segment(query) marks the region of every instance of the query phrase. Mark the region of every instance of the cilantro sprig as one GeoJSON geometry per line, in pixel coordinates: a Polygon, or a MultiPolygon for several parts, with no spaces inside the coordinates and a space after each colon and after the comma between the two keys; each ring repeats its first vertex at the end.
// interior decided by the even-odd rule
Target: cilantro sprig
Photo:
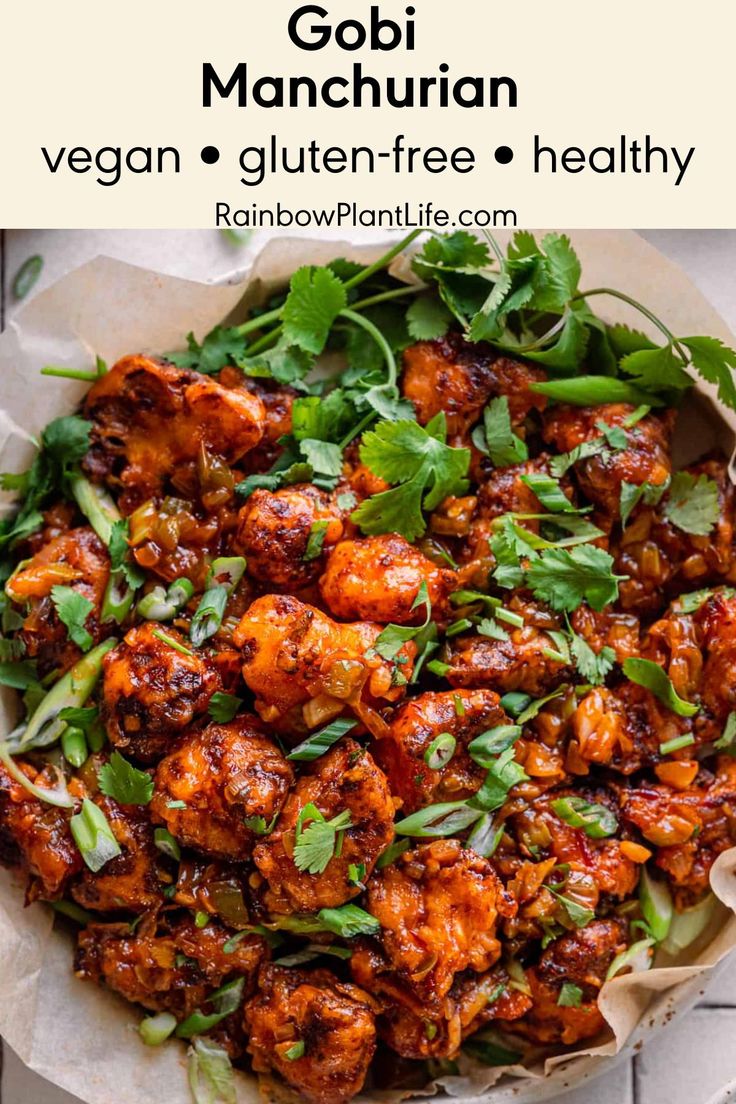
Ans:
{"type": "Polygon", "coordinates": [[[361,461],[377,476],[394,485],[391,489],[368,498],[351,515],[353,521],[368,535],[396,532],[412,542],[426,531],[425,511],[430,513],[446,497],[465,493],[468,486],[467,475],[471,450],[452,447],[446,444],[446,417],[442,411],[423,428],[413,421],[382,422],[372,431],[365,433],[360,450],[361,461]]]}

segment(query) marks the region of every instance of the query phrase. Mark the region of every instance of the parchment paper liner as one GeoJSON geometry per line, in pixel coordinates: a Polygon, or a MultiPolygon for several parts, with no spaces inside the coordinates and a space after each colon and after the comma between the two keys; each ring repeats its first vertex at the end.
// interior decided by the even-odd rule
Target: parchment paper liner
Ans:
{"type": "MultiPolygon", "coordinates": [[[[200,337],[218,322],[286,279],[302,263],[321,263],[340,255],[372,261],[381,251],[338,242],[275,239],[263,250],[241,283],[225,286],[202,285],[101,258],[76,270],[29,303],[0,338],[0,470],[23,470],[33,453],[32,440],[53,416],[71,411],[85,391],[84,383],[40,377],[37,370],[45,363],[87,366],[97,353],[110,363],[128,352],[162,352],[181,347],[183,335],[191,329],[200,337]]],[[[67,933],[53,930],[52,911],[38,905],[25,910],[17,876],[0,869],[0,1034],[32,1069],[90,1104],[190,1104],[180,1044],[153,1049],[142,1046],[135,1029],[140,1013],[113,995],[74,978],[71,967],[72,950],[67,933]]],[[[599,1002],[612,1031],[587,1049],[560,1055],[526,1069],[514,1067],[500,1085],[501,1071],[462,1061],[462,1076],[446,1078],[440,1083],[451,1096],[465,1100],[483,1093],[494,1102],[540,1100],[558,1094],[606,1069],[626,1045],[638,1044],[703,991],[714,968],[736,944],[736,851],[735,847],[721,856],[711,872],[712,888],[725,906],[715,936],[692,962],[619,978],[604,986],[599,1002]]],[[[583,262],[585,286],[616,286],[645,302],[681,335],[704,333],[735,343],[724,323],[679,270],[632,232],[588,231],[571,235],[583,262]]],[[[680,463],[717,444],[732,452],[736,417],[714,407],[712,388],[699,386],[699,402],[685,404],[676,439],[680,463]]],[[[611,299],[596,305],[607,318],[642,325],[642,319],[611,299]]],[[[238,1073],[238,1101],[256,1102],[260,1097],[254,1079],[238,1073]]],[[[14,694],[6,692],[1,704],[3,730],[11,728],[18,710],[14,694]]],[[[375,1099],[399,1100],[406,1092],[372,1094],[375,1099]]]]}

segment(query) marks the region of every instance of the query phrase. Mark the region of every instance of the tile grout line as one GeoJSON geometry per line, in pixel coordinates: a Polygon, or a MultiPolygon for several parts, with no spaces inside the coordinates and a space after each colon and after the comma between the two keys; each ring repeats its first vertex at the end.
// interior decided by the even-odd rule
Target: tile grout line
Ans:
{"type": "Polygon", "coordinates": [[[634,1053],[631,1064],[631,1096],[632,1104],[643,1104],[643,1099],[640,1090],[640,1080],[641,1074],[639,1068],[639,1064],[640,1058],[638,1053],[634,1053]]]}
{"type": "Polygon", "coordinates": [[[0,232],[0,332],[4,331],[5,321],[5,274],[6,232],[3,228],[0,232]]]}

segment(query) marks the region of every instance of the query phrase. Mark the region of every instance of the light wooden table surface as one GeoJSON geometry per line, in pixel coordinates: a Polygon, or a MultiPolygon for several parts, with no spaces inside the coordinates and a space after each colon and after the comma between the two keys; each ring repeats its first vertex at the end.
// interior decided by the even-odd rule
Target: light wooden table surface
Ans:
{"type": "MultiPolygon", "coordinates": [[[[591,1085],[558,1098],[560,1104],[705,1104],[719,1088],[736,1077],[736,960],[724,970],[699,1006],[678,1020],[647,1045],[646,1050],[591,1085]]],[[[17,306],[10,291],[14,274],[27,257],[38,252],[44,257],[44,270],[35,290],[41,289],[73,267],[101,253],[183,276],[210,280],[236,269],[245,255],[215,231],[0,231],[0,328],[8,322],[17,306]]],[[[736,231],[674,231],[646,231],[643,235],[670,257],[680,263],[736,333],[736,231]]],[[[76,1099],[26,1070],[16,1056],[0,1042],[0,1104],[75,1104],[76,1099]]],[[[260,235],[248,247],[249,254],[264,236],[260,235]]]]}

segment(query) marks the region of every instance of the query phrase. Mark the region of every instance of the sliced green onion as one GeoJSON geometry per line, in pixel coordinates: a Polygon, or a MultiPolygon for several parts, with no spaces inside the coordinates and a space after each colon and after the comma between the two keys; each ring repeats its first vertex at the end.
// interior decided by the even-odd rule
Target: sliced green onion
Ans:
{"type": "Polygon", "coordinates": [[[641,970],[636,970],[635,967],[640,959],[643,963],[643,955],[654,945],[654,940],[647,938],[633,944],[626,950],[617,955],[612,962],[606,975],[606,981],[610,980],[616,976],[625,968],[631,967],[633,972],[643,972],[651,967],[651,957],[647,952],[646,964],[643,964],[641,970]]]}
{"type": "Polygon", "coordinates": [[[445,634],[447,638],[451,638],[473,628],[473,622],[467,618],[463,618],[449,625],[445,634]]]}
{"type": "Polygon", "coordinates": [[[195,926],[199,929],[206,928],[210,921],[210,915],[208,912],[201,910],[196,910],[194,918],[195,926]]]}
{"type": "Polygon", "coordinates": [[[731,712],[728,717],[722,735],[718,740],[714,742],[714,748],[720,750],[728,750],[732,748],[736,739],[736,712],[731,712]]]}
{"type": "Polygon", "coordinates": [[[229,1015],[236,1011],[242,1002],[246,978],[240,977],[229,982],[219,988],[207,998],[207,1002],[213,1005],[214,1013],[206,1014],[197,1009],[176,1027],[176,1035],[180,1038],[189,1038],[196,1035],[200,1036],[205,1034],[229,1015]]]}
{"type": "Polygon", "coordinates": [[[112,638],[102,643],[82,657],[49,691],[36,709],[21,736],[16,748],[17,753],[31,748],[46,747],[53,743],[60,737],[66,722],[59,719],[59,714],[63,708],[83,706],[94,689],[101,672],[103,657],[118,643],[112,638]]]}
{"type": "Polygon", "coordinates": [[[222,557],[214,560],[211,566],[208,578],[208,589],[214,589],[221,586],[225,588],[229,597],[241,579],[246,569],[246,560],[242,557],[222,557]]]}
{"type": "Polygon", "coordinates": [[[80,728],[73,726],[67,726],[61,734],[61,746],[64,757],[74,769],[81,767],[88,757],[88,748],[85,734],[80,728]]]}
{"type": "Polygon", "coordinates": [[[190,639],[195,646],[200,646],[217,632],[221,625],[229,594],[226,585],[216,585],[205,591],[192,620],[190,628],[190,639]]]}
{"type": "Polygon", "coordinates": [[[648,931],[657,943],[664,941],[668,935],[673,915],[673,901],[668,885],[664,880],[656,880],[652,878],[646,866],[641,869],[639,888],[639,898],[642,915],[647,926],[648,931]]]}
{"type": "Polygon", "coordinates": [[[542,383],[531,384],[530,389],[556,401],[573,405],[594,406],[611,403],[624,403],[636,406],[642,405],[659,406],[664,405],[664,401],[651,395],[624,381],[614,377],[593,375],[573,377],[542,383]]]}
{"type": "Polygon", "coordinates": [[[113,524],[123,519],[114,501],[104,488],[92,483],[80,474],[75,474],[70,481],[70,489],[80,509],[104,544],[109,547],[113,524]]]}
{"type": "Polygon", "coordinates": [[[376,869],[380,870],[390,865],[411,846],[410,842],[407,838],[403,840],[395,840],[381,855],[376,863],[376,869]]]}
{"type": "Polygon", "coordinates": [[[37,281],[43,268],[43,258],[38,254],[27,258],[20,267],[15,275],[12,285],[13,293],[15,299],[20,300],[24,299],[31,290],[37,281]]]}
{"type": "Polygon", "coordinates": [[[310,762],[320,757],[342,737],[356,727],[357,721],[353,719],[343,718],[337,718],[317,732],[313,734],[295,748],[286,758],[291,761],[310,762]]]}
{"type": "Polygon", "coordinates": [[[694,906],[681,912],[674,912],[667,936],[661,947],[670,955],[675,956],[693,943],[703,932],[708,926],[715,915],[719,902],[713,893],[708,893],[704,899],[694,906]]]}
{"type": "Polygon", "coordinates": [[[310,944],[303,949],[294,953],[274,959],[274,964],[287,967],[292,967],[306,964],[324,955],[335,957],[344,960],[350,960],[353,952],[348,948],[332,945],[310,944]]]}
{"type": "Polygon", "coordinates": [[[97,873],[108,862],[122,853],[116,838],[102,810],[93,802],[85,797],[82,804],[81,812],[70,819],[70,827],[72,835],[85,863],[93,873],[97,873]]]}
{"type": "Polygon", "coordinates": [[[617,830],[618,822],[614,813],[607,807],[601,804],[588,802],[580,797],[570,796],[557,799],[551,802],[551,807],[560,819],[572,827],[584,829],[586,835],[594,839],[604,838],[613,835],[617,830]]]}
{"type": "Polygon", "coordinates": [[[181,850],[178,842],[168,830],[164,828],[156,828],[154,832],[154,841],[155,845],[163,854],[177,862],[181,860],[181,850]]]}
{"type": "Polygon", "coordinates": [[[177,1025],[176,1017],[169,1012],[161,1012],[141,1020],[138,1030],[142,1040],[148,1046],[159,1046],[171,1036],[177,1025]]]}
{"type": "Polygon", "coordinates": [[[502,821],[497,827],[494,822],[493,814],[489,812],[484,814],[475,824],[467,838],[465,846],[473,850],[482,857],[490,858],[496,851],[505,831],[505,825],[502,821]]]}
{"type": "Polygon", "coordinates": [[[694,735],[690,733],[673,738],[660,744],[659,749],[661,755],[666,755],[686,747],[693,745],[695,741],[694,735]]]}
{"type": "Polygon", "coordinates": [[[482,733],[469,743],[467,750],[473,760],[481,766],[488,768],[494,764],[498,755],[510,748],[520,737],[523,729],[518,725],[499,725],[482,733]]]}
{"type": "Polygon", "coordinates": [[[524,621],[523,617],[513,611],[508,610],[503,607],[500,607],[495,610],[494,615],[496,619],[520,628],[524,626],[524,621]]]}
{"type": "Polygon", "coordinates": [[[510,1049],[491,1038],[475,1035],[463,1042],[463,1051],[485,1065],[494,1067],[515,1065],[522,1057],[522,1053],[510,1049]]]}
{"type": "Polygon", "coordinates": [[[452,604],[458,606],[473,604],[477,602],[482,602],[492,608],[498,608],[501,604],[501,600],[498,598],[479,591],[462,589],[452,592],[449,597],[452,604]]]}
{"type": "Polygon", "coordinates": [[[629,680],[649,690],[669,709],[681,716],[688,717],[698,713],[700,707],[683,699],[677,694],[671,681],[662,667],[653,661],[637,657],[626,658],[622,666],[624,674],[629,680]]]}
{"type": "Polygon", "coordinates": [[[456,716],[460,717],[464,717],[466,713],[465,706],[461,697],[460,694],[453,694],[453,700],[454,708],[456,716]]]}
{"type": "Polygon", "coordinates": [[[427,806],[395,824],[396,834],[421,838],[439,838],[451,836],[475,823],[482,816],[482,810],[471,808],[465,801],[442,803],[427,806]]]}
{"type": "Polygon", "coordinates": [[[172,605],[168,602],[166,589],[160,585],[156,585],[137,602],[136,611],[140,617],[148,620],[165,621],[172,619],[176,612],[172,605]]]}
{"type": "Polygon", "coordinates": [[[189,1085],[194,1104],[236,1104],[236,1090],[231,1063],[227,1051],[207,1037],[195,1037],[188,1051],[188,1075],[189,1085]]]}
{"type": "Polygon", "coordinates": [[[565,494],[557,479],[542,473],[533,473],[521,476],[521,481],[529,487],[539,500],[543,507],[553,513],[568,512],[575,511],[575,507],[565,494]]]}
{"type": "Polygon", "coordinates": [[[163,643],[172,648],[181,654],[187,656],[193,656],[193,652],[173,637],[166,633],[160,630],[153,630],[152,635],[163,643]]]}
{"type": "Polygon", "coordinates": [[[113,620],[118,624],[122,623],[132,607],[135,599],[135,591],[128,583],[122,570],[118,569],[110,573],[103,600],[100,616],[101,623],[113,620]]]}
{"type": "Polygon", "coordinates": [[[428,767],[433,770],[439,770],[446,766],[453,757],[456,747],[456,739],[451,733],[445,732],[438,735],[431,743],[425,752],[424,756],[424,760],[428,767]]]}
{"type": "Polygon", "coordinates": [[[532,700],[531,696],[527,694],[519,692],[509,692],[500,698],[500,704],[504,711],[513,715],[517,716],[526,709],[532,700]]]}
{"type": "Polygon", "coordinates": [[[451,665],[445,663],[438,660],[431,660],[426,664],[427,670],[443,678],[451,669],[451,665]]]}
{"type": "Polygon", "coordinates": [[[303,1039],[300,1039],[287,1049],[284,1055],[287,1060],[292,1061],[297,1060],[303,1057],[305,1052],[305,1044],[303,1039]]]}
{"type": "Polygon", "coordinates": [[[93,914],[72,901],[66,900],[60,900],[49,902],[53,910],[57,913],[66,917],[83,926],[87,925],[94,922],[95,918],[93,914]]]}
{"type": "Polygon", "coordinates": [[[37,799],[48,804],[63,808],[73,808],[75,803],[68,791],[64,777],[59,772],[57,784],[52,790],[38,786],[30,780],[14,761],[7,742],[0,742],[0,761],[14,780],[20,784],[24,789],[37,799]]]}

